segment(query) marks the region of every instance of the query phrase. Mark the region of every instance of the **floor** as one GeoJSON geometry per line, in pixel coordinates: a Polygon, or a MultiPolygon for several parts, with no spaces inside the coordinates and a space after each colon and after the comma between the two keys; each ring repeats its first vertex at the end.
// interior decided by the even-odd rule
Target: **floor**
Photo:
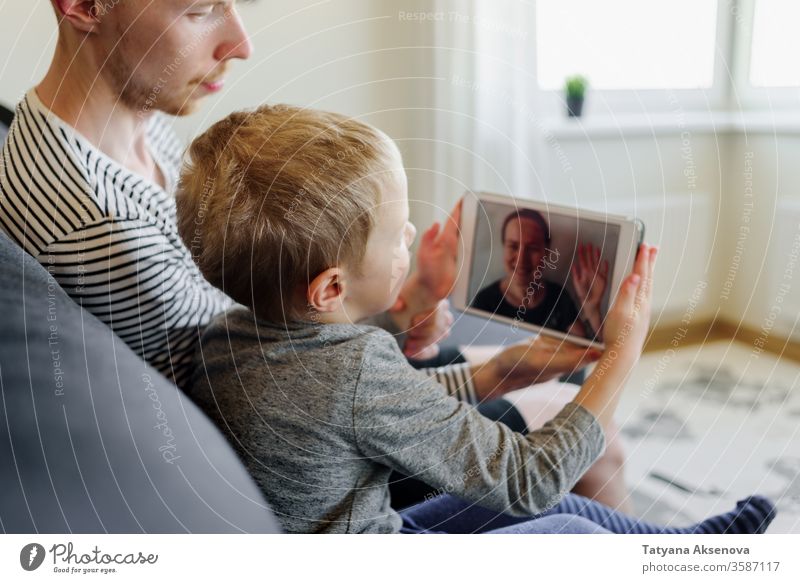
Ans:
{"type": "Polygon", "coordinates": [[[628,455],[627,478],[633,493],[634,506],[638,515],[658,522],[682,525],[733,507],[735,501],[755,492],[769,497],[778,505],[778,515],[768,532],[800,534],[800,364],[768,353],[755,351],[748,345],[725,341],[687,347],[673,352],[648,353],[643,357],[629,382],[617,415],[628,455]]]}
{"type": "MultiPolygon", "coordinates": [[[[626,478],[631,490],[635,515],[658,523],[683,526],[733,508],[737,500],[755,493],[769,496],[778,506],[778,514],[768,533],[800,533],[800,363],[764,352],[759,353],[746,344],[723,341],[645,354],[630,379],[617,414],[627,454],[626,478]]],[[[464,349],[471,359],[488,357],[487,348],[473,347],[464,349]]]]}

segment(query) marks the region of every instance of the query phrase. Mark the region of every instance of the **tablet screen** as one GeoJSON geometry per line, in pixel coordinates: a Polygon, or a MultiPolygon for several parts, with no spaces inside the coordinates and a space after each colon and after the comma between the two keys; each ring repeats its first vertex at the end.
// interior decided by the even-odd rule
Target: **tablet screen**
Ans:
{"type": "Polygon", "coordinates": [[[529,324],[602,342],[602,324],[608,309],[610,287],[621,227],[593,219],[569,216],[555,212],[539,211],[484,200],[478,202],[473,251],[468,284],[468,303],[471,308],[512,320],[512,325],[529,324]]]}

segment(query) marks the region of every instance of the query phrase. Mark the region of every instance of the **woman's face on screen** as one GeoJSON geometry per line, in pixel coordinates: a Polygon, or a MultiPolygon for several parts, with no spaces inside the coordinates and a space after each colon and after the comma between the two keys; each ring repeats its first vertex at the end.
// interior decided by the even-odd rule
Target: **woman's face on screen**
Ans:
{"type": "Polygon", "coordinates": [[[505,228],[503,240],[503,253],[505,272],[512,279],[512,283],[526,287],[535,279],[538,268],[538,273],[542,273],[541,265],[544,259],[547,248],[547,238],[539,223],[532,219],[523,217],[509,221],[505,228]]]}

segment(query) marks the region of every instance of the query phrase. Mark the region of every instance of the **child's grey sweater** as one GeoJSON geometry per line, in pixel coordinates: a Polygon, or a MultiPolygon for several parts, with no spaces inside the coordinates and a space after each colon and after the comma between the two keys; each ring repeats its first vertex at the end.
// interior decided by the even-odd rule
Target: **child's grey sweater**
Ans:
{"type": "Polygon", "coordinates": [[[555,505],[605,449],[604,433],[591,412],[571,403],[541,429],[524,436],[482,416],[472,406],[449,395],[444,387],[409,365],[392,336],[377,327],[354,325],[295,324],[283,327],[257,322],[250,310],[236,308],[217,317],[204,332],[193,381],[192,396],[228,435],[287,532],[398,532],[402,518],[391,508],[388,481],[392,469],[417,478],[434,487],[491,509],[517,515],[535,515],[555,505]]]}

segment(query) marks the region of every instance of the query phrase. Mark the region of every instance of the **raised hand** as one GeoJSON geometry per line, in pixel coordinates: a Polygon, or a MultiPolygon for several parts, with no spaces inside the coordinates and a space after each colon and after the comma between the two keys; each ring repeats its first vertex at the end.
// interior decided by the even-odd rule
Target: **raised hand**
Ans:
{"type": "Polygon", "coordinates": [[[600,334],[602,326],[601,301],[608,286],[609,264],[608,260],[600,261],[601,253],[599,248],[590,244],[579,244],[576,258],[571,268],[572,283],[579,303],[579,309],[582,317],[587,320],[595,332],[600,334]]]}
{"type": "Polygon", "coordinates": [[[395,304],[390,311],[397,324],[407,333],[407,339],[403,349],[407,356],[420,359],[433,358],[438,352],[437,343],[447,335],[453,320],[447,302],[443,302],[451,292],[457,278],[457,261],[459,241],[459,227],[461,212],[461,203],[459,201],[442,227],[438,222],[431,226],[421,237],[417,258],[417,269],[407,280],[395,304]]]}
{"type": "Polygon", "coordinates": [[[438,300],[445,299],[451,293],[457,277],[457,261],[459,241],[459,227],[461,214],[462,202],[459,201],[442,227],[438,222],[433,224],[422,236],[417,256],[417,273],[419,282],[432,297],[438,300]]]}

